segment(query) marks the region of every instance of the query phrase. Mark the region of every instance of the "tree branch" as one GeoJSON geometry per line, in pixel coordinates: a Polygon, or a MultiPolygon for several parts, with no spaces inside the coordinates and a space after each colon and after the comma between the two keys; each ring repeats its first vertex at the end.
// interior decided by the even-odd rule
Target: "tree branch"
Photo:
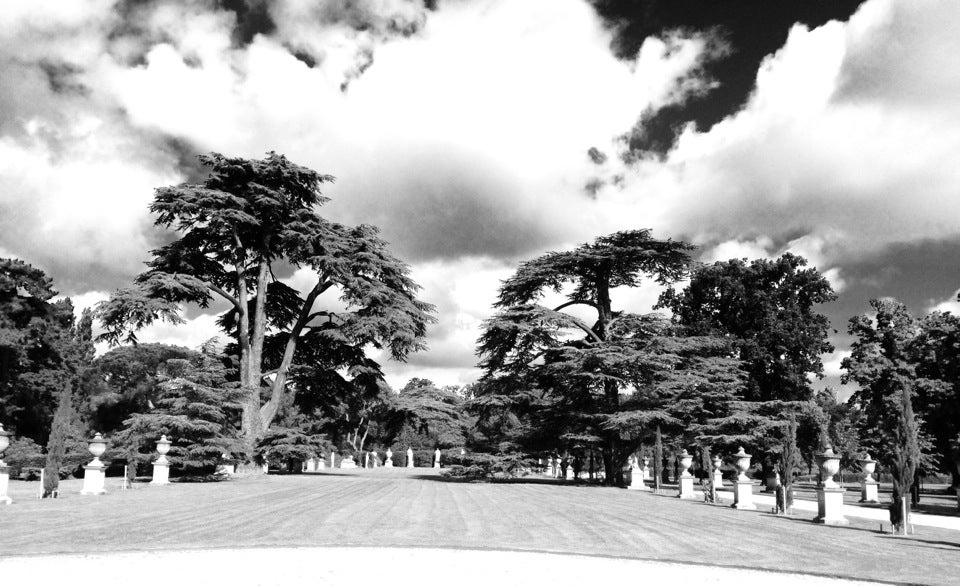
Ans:
{"type": "Polygon", "coordinates": [[[225,290],[218,286],[208,281],[203,281],[204,285],[213,291],[217,293],[226,300],[235,306],[238,310],[241,309],[241,304],[239,300],[231,295],[225,290]]]}
{"type": "Polygon", "coordinates": [[[563,303],[552,311],[558,312],[567,307],[578,304],[586,305],[599,310],[598,306],[594,303],[590,301],[586,300],[573,300],[563,303]]]}

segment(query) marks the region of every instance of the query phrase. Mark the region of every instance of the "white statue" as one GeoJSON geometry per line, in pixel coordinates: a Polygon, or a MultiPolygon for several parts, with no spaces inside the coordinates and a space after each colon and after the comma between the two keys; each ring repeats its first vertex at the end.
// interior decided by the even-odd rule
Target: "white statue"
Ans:
{"type": "Polygon", "coordinates": [[[407,458],[406,467],[409,468],[414,468],[413,452],[412,448],[408,448],[407,453],[407,458]]]}
{"type": "Polygon", "coordinates": [[[436,468],[440,468],[441,451],[438,449],[435,450],[433,467],[436,468]]]}
{"type": "Polygon", "coordinates": [[[393,462],[392,457],[393,454],[391,449],[388,448],[386,452],[386,461],[385,459],[384,467],[392,467],[394,466],[393,462]]]}

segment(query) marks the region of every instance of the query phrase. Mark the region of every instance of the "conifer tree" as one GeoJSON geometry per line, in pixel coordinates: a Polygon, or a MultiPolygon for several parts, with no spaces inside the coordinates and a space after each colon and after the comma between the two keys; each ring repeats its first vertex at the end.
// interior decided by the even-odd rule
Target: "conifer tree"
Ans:
{"type": "Polygon", "coordinates": [[[432,307],[415,298],[419,287],[409,276],[409,266],[392,256],[374,226],[345,226],[320,217],[316,209],[329,200],[320,194],[320,187],[334,178],[294,163],[273,152],[259,160],[228,157],[216,153],[200,156],[201,163],[211,169],[203,183],[158,188],[150,208],[158,226],[171,230],[174,240],[152,252],[149,269],[98,307],[98,316],[105,329],[102,339],[111,343],[136,340],[136,331],[157,320],[180,324],[185,303],[206,307],[218,299],[230,305],[218,323],[235,342],[243,409],[242,429],[247,459],[253,456],[257,442],[274,422],[290,392],[289,378],[292,368],[303,363],[304,349],[331,344],[362,349],[369,346],[386,349],[392,358],[400,360],[423,347],[432,307]],[[273,270],[284,264],[313,274],[313,283],[304,291],[298,291],[277,278],[273,270]],[[328,290],[336,291],[345,310],[314,307],[328,290]]]}
{"type": "Polygon", "coordinates": [[[241,407],[242,391],[235,382],[229,382],[230,374],[223,357],[208,342],[194,360],[174,359],[168,360],[158,388],[155,408],[145,413],[136,413],[126,420],[124,430],[118,434],[117,441],[128,448],[140,462],[147,462],[156,457],[155,442],[164,434],[172,442],[168,456],[173,465],[188,475],[200,475],[212,472],[224,453],[241,453],[241,444],[238,437],[239,414],[241,407]]]}

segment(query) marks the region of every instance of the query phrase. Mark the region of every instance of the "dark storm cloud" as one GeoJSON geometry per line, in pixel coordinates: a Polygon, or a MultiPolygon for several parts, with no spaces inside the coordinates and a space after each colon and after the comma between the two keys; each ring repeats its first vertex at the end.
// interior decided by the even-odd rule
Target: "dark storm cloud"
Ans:
{"type": "Polygon", "coordinates": [[[554,205],[532,206],[523,202],[521,184],[508,178],[506,170],[450,152],[431,151],[418,153],[397,153],[364,177],[341,177],[338,182],[338,194],[324,209],[324,213],[344,222],[373,224],[379,227],[394,251],[409,263],[472,256],[481,256],[504,259],[516,259],[563,241],[568,222],[554,205]]]}
{"type": "Polygon", "coordinates": [[[663,155],[672,147],[681,129],[690,121],[705,131],[742,107],[753,89],[758,67],[763,59],[783,46],[791,27],[798,22],[814,28],[830,20],[846,20],[864,0],[739,0],[735,2],[719,2],[715,0],[590,0],[597,11],[616,32],[614,51],[623,58],[633,58],[645,39],[650,36],[659,36],[676,29],[710,32],[727,42],[729,55],[704,63],[704,75],[718,82],[714,88],[698,96],[694,95],[684,102],[645,113],[625,138],[630,152],[635,156],[650,154],[663,155]]]}

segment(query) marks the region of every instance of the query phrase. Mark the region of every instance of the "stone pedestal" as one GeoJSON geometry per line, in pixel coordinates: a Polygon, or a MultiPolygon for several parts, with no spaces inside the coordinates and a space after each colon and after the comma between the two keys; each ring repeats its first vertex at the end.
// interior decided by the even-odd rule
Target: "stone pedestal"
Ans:
{"type": "Polygon", "coordinates": [[[5,465],[0,461],[0,504],[12,504],[12,499],[8,496],[9,476],[10,467],[5,465]]]}
{"type": "Polygon", "coordinates": [[[817,488],[818,515],[814,520],[814,522],[830,525],[844,525],[848,524],[848,520],[843,516],[843,500],[844,488],[817,488]]]}
{"type": "Polygon", "coordinates": [[[643,480],[652,480],[652,474],[651,470],[649,466],[649,458],[643,458],[642,461],[641,472],[643,480]]]}
{"type": "Polygon", "coordinates": [[[340,465],[340,469],[353,469],[358,468],[352,456],[347,456],[341,460],[340,465]]]}
{"type": "Polygon", "coordinates": [[[695,499],[694,490],[694,478],[690,476],[685,477],[681,476],[679,484],[679,490],[678,497],[682,499],[695,499]]]}
{"type": "Polygon", "coordinates": [[[369,452],[365,454],[364,464],[364,468],[370,468],[370,454],[369,452]]]}
{"type": "Polygon", "coordinates": [[[336,468],[336,454],[335,452],[331,452],[330,457],[330,462],[329,466],[331,469],[336,468]]]}
{"type": "Polygon", "coordinates": [[[864,503],[879,503],[878,488],[879,483],[874,480],[867,481],[866,479],[861,482],[861,497],[859,502],[864,503]]]}
{"type": "Polygon", "coordinates": [[[645,483],[642,473],[638,470],[631,472],[631,482],[628,488],[631,490],[648,491],[649,489],[645,483]]]}
{"type": "Polygon", "coordinates": [[[152,479],[150,483],[152,485],[169,485],[169,462],[162,462],[158,460],[153,463],[153,472],[152,479]]]}
{"type": "Polygon", "coordinates": [[[713,473],[713,483],[716,489],[722,488],[723,484],[723,477],[722,472],[717,468],[713,473]]]}
{"type": "Polygon", "coordinates": [[[752,481],[737,480],[734,484],[734,499],[733,508],[747,510],[755,510],[756,506],[753,502],[752,498],[753,494],[753,486],[752,481]]]}
{"type": "Polygon", "coordinates": [[[98,461],[92,464],[84,466],[84,475],[81,495],[98,495],[105,494],[105,474],[103,465],[98,461]]]}

